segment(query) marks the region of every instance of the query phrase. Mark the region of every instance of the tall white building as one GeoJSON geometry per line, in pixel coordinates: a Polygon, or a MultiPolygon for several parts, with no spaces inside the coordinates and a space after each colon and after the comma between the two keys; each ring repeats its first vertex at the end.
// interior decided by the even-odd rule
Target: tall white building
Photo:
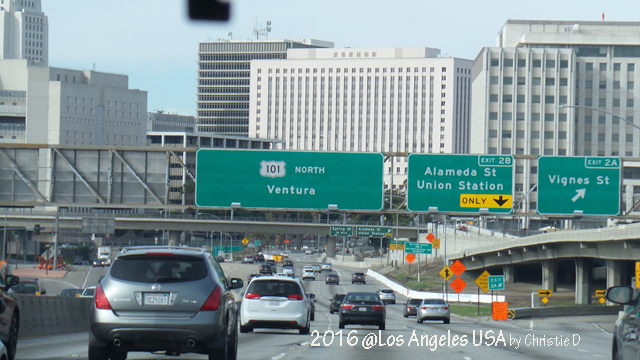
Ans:
{"type": "Polygon", "coordinates": [[[311,39],[299,40],[257,40],[222,40],[214,42],[203,42],[199,44],[198,56],[197,97],[197,132],[201,133],[220,134],[247,137],[249,132],[249,71],[251,60],[258,59],[283,59],[287,57],[287,49],[294,48],[311,48],[334,47],[332,42],[311,39]]]}
{"type": "Polygon", "coordinates": [[[41,0],[0,0],[0,59],[23,59],[47,63],[48,61],[48,20],[41,8],[41,0]]]}
{"type": "Polygon", "coordinates": [[[147,92],[128,88],[128,76],[92,71],[85,71],[48,67],[41,63],[34,63],[28,60],[0,60],[0,142],[50,144],[146,146],[147,112],[147,92]]]}
{"type": "MultiPolygon", "coordinates": [[[[564,155],[640,157],[640,130],[627,122],[640,123],[640,88],[634,85],[640,81],[640,22],[603,22],[508,20],[498,34],[495,47],[484,47],[473,62],[473,92],[471,124],[471,153],[487,154],[564,155]]],[[[520,210],[534,212],[537,208],[537,193],[535,189],[537,175],[537,159],[517,161],[515,184],[516,198],[513,203],[522,200],[520,210]]]]}
{"type": "MultiPolygon", "coordinates": [[[[469,126],[471,107],[471,60],[438,57],[439,49],[423,48],[353,48],[331,49],[289,49],[285,60],[255,60],[251,62],[249,121],[249,137],[283,139],[286,149],[325,151],[436,153],[467,153],[469,149],[469,126]]],[[[386,169],[385,183],[389,183],[391,173],[395,174],[393,184],[401,184],[406,178],[408,164],[404,156],[386,169]]]]}

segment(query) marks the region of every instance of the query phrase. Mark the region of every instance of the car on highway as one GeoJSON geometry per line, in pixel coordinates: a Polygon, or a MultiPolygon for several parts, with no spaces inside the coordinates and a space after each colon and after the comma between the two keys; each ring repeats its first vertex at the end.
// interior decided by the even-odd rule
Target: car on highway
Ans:
{"type": "Polygon", "coordinates": [[[84,289],[70,288],[66,289],[63,289],[60,294],[60,296],[67,297],[80,297],[84,289]]]}
{"type": "Polygon", "coordinates": [[[277,270],[277,262],[276,264],[275,260],[271,259],[267,259],[265,262],[265,264],[270,264],[273,268],[274,270],[274,274],[277,270]]]}
{"type": "Polygon", "coordinates": [[[10,268],[6,264],[7,268],[6,273],[4,266],[0,266],[0,291],[0,319],[0,339],[7,349],[7,360],[13,360],[16,354],[20,321],[19,316],[20,312],[17,294],[11,289],[20,282],[20,277],[12,275],[10,268]]]}
{"type": "Polygon", "coordinates": [[[258,254],[254,256],[254,262],[258,262],[263,263],[265,262],[265,259],[263,254],[258,254]]]}
{"type": "Polygon", "coordinates": [[[377,325],[380,330],[385,330],[386,324],[386,307],[380,298],[377,293],[367,292],[350,292],[345,297],[340,305],[339,318],[339,329],[344,329],[346,325],[377,325]]]}
{"type": "Polygon", "coordinates": [[[378,290],[378,294],[381,299],[385,304],[390,303],[395,304],[396,302],[396,298],[395,294],[393,290],[389,288],[382,288],[378,290]]]}
{"type": "Polygon", "coordinates": [[[330,273],[326,275],[326,279],[325,283],[328,284],[332,283],[333,284],[339,285],[339,283],[340,279],[338,274],[334,273],[330,273]]]}
{"type": "Polygon", "coordinates": [[[32,278],[22,277],[19,279],[19,283],[12,287],[13,291],[19,294],[37,295],[38,296],[46,294],[46,289],[44,283],[38,278],[32,278]]]}
{"type": "Polygon", "coordinates": [[[250,255],[245,255],[247,256],[244,256],[241,262],[243,264],[249,263],[252,264],[254,263],[254,257],[250,255]]]}
{"type": "Polygon", "coordinates": [[[206,354],[210,360],[236,358],[238,342],[237,323],[237,305],[233,300],[232,290],[243,287],[243,280],[236,278],[228,279],[220,266],[209,253],[200,248],[153,246],[123,248],[116,258],[95,291],[95,299],[90,310],[90,322],[88,360],[126,359],[128,351],[161,352],[168,356],[186,353],[206,354]]]}
{"type": "Polygon", "coordinates": [[[294,267],[293,266],[293,261],[289,259],[285,259],[283,262],[283,267],[288,266],[294,267]]]}
{"type": "Polygon", "coordinates": [[[260,276],[260,274],[251,274],[247,276],[247,280],[246,282],[247,284],[250,283],[251,280],[260,276]]]}
{"type": "Polygon", "coordinates": [[[109,265],[107,259],[94,258],[92,262],[93,267],[98,267],[98,266],[102,267],[107,266],[109,265]]]}
{"type": "Polygon", "coordinates": [[[407,299],[407,301],[405,304],[403,312],[403,316],[406,318],[409,316],[416,316],[417,314],[417,310],[418,306],[420,306],[422,302],[422,299],[421,299],[409,298],[411,299],[407,299]]]}
{"type": "Polygon", "coordinates": [[[628,310],[616,321],[613,329],[612,350],[612,359],[619,360],[640,359],[640,347],[638,347],[637,335],[640,331],[640,323],[637,316],[640,312],[640,296],[636,295],[637,291],[629,286],[615,286],[608,289],[605,296],[606,299],[614,303],[628,306],[628,310]]]}
{"type": "Polygon", "coordinates": [[[309,269],[305,267],[302,271],[302,278],[303,280],[307,280],[310,279],[315,280],[315,272],[311,269],[309,269]]]}
{"type": "Polygon", "coordinates": [[[364,273],[360,272],[357,272],[352,275],[352,284],[356,283],[361,283],[366,284],[366,276],[364,273]]]}
{"type": "Polygon", "coordinates": [[[281,251],[280,255],[286,257],[290,256],[290,255],[289,251],[285,250],[286,251],[281,251]]]}
{"type": "Polygon", "coordinates": [[[312,255],[314,254],[313,250],[310,249],[306,249],[305,251],[305,255],[312,255]]]}
{"type": "Polygon", "coordinates": [[[294,270],[293,266],[283,266],[283,274],[287,275],[288,276],[293,277],[294,275],[294,270]]]}
{"type": "Polygon", "coordinates": [[[445,300],[441,299],[423,299],[421,303],[417,309],[417,315],[416,313],[418,323],[423,323],[424,320],[442,320],[444,324],[450,324],[450,310],[449,306],[445,300]]]}
{"type": "Polygon", "coordinates": [[[334,294],[329,306],[329,311],[331,315],[335,312],[339,312],[340,306],[341,303],[346,295],[347,294],[334,294]]]}
{"type": "Polygon", "coordinates": [[[322,268],[321,264],[313,264],[311,265],[312,267],[314,272],[320,273],[322,272],[322,268]]]}
{"type": "Polygon", "coordinates": [[[267,263],[263,263],[260,267],[259,269],[259,273],[265,275],[272,275],[275,273],[275,269],[274,268],[271,264],[267,263]]]}
{"type": "Polygon", "coordinates": [[[310,295],[306,294],[303,284],[298,279],[285,277],[261,277],[252,281],[244,294],[240,308],[240,332],[247,333],[259,328],[298,329],[300,334],[309,334],[311,318],[311,305],[310,295]]]}
{"type": "Polygon", "coordinates": [[[321,266],[321,270],[324,271],[326,270],[330,272],[332,271],[332,265],[329,263],[323,263],[321,266]]]}

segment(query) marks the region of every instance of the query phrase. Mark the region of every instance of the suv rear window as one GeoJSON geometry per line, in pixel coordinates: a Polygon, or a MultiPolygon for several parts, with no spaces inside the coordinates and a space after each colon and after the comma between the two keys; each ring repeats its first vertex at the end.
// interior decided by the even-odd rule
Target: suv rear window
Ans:
{"type": "Polygon", "coordinates": [[[365,274],[363,273],[354,273],[354,275],[359,276],[365,276],[365,274]]]}
{"type": "Polygon", "coordinates": [[[341,301],[345,298],[346,294],[337,294],[335,295],[334,296],[334,300],[337,301],[341,301]]]}
{"type": "Polygon", "coordinates": [[[12,288],[15,292],[23,294],[36,294],[38,290],[38,287],[36,283],[32,282],[20,282],[12,288]]]}
{"type": "Polygon", "coordinates": [[[393,290],[391,289],[383,289],[379,292],[384,293],[393,293],[393,290]]]}
{"type": "Polygon", "coordinates": [[[257,294],[261,296],[278,296],[287,297],[291,295],[303,295],[300,286],[296,282],[290,281],[277,280],[255,280],[251,282],[247,292],[253,294],[257,294]]]}
{"type": "Polygon", "coordinates": [[[115,278],[120,280],[145,283],[166,282],[179,282],[199,280],[204,279],[208,273],[206,264],[203,258],[191,256],[169,255],[131,255],[127,256],[118,257],[111,266],[110,275],[115,278]]]}
{"type": "Polygon", "coordinates": [[[420,305],[422,302],[422,300],[420,299],[410,299],[409,302],[410,305],[420,305]]]}

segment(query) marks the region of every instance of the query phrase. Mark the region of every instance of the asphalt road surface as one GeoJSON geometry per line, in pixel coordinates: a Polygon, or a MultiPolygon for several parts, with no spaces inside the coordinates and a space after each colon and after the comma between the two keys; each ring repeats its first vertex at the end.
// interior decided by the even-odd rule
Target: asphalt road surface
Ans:
{"type": "MultiPolygon", "coordinates": [[[[451,324],[445,325],[440,322],[417,323],[415,317],[403,318],[402,307],[406,298],[398,295],[397,304],[387,306],[386,331],[379,331],[376,326],[348,326],[340,332],[338,328],[338,314],[329,315],[328,306],[333,294],[354,291],[377,291],[382,285],[370,277],[366,285],[350,283],[350,276],[356,270],[340,267],[333,267],[343,280],[339,285],[325,285],[324,276],[317,277],[317,281],[304,281],[307,292],[316,294],[316,315],[309,335],[300,335],[295,330],[257,330],[251,333],[240,334],[238,359],[248,360],[259,359],[277,360],[300,359],[328,360],[345,359],[387,360],[398,359],[485,359],[489,360],[510,359],[606,359],[611,357],[611,346],[612,336],[598,324],[616,321],[614,317],[574,317],[504,321],[500,322],[477,318],[466,318],[452,315],[451,324]]],[[[88,333],[28,339],[19,339],[16,359],[86,359],[88,333]]],[[[232,263],[223,265],[227,276],[245,279],[248,274],[257,272],[259,265],[232,263]]],[[[305,263],[316,262],[317,256],[293,255],[297,274],[305,263]]],[[[128,359],[166,359],[166,356],[147,353],[130,353],[128,359]]],[[[180,359],[206,359],[205,355],[183,354],[180,359]]],[[[98,282],[101,270],[90,270],[88,277],[98,282]]]]}

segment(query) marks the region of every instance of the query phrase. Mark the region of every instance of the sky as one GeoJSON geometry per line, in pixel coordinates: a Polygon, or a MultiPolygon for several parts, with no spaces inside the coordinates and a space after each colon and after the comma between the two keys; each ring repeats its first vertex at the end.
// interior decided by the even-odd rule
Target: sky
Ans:
{"type": "Polygon", "coordinates": [[[603,12],[607,21],[639,21],[640,0],[597,1],[587,0],[541,0],[533,1],[511,0],[385,0],[230,0],[232,18],[227,22],[206,22],[189,20],[187,13],[187,0],[42,0],[42,6],[49,23],[49,66],[83,70],[95,69],[99,71],[129,75],[129,88],[148,91],[148,111],[162,110],[183,115],[195,115],[196,99],[197,51],[199,42],[227,38],[230,31],[234,40],[254,39],[253,28],[263,28],[268,19],[272,23],[268,39],[314,39],[334,42],[335,47],[432,47],[441,49],[441,55],[474,59],[484,46],[495,46],[497,33],[508,19],[601,21],[603,12]]]}

